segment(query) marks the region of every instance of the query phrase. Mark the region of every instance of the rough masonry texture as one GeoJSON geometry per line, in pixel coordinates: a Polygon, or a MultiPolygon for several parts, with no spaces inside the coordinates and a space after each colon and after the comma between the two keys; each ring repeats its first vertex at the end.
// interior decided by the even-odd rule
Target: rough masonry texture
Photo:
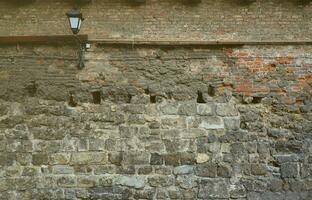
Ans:
{"type": "MultiPolygon", "coordinates": [[[[92,47],[85,55],[85,69],[77,70],[76,46],[63,44],[30,44],[0,45],[0,200],[36,200],[53,199],[57,200],[152,199],[248,200],[312,200],[312,45],[285,45],[165,46],[107,45],[99,43],[92,43],[92,47]]],[[[116,15],[98,12],[103,5],[114,10],[120,4],[120,16],[124,9],[133,10],[129,16],[138,17],[136,11],[144,12],[143,19],[151,17],[163,7],[163,16],[177,14],[176,21],[157,21],[156,26],[148,25],[151,30],[167,39],[182,37],[193,39],[191,30],[183,31],[179,29],[183,20],[195,26],[202,23],[198,30],[205,39],[227,38],[219,32],[215,32],[214,27],[228,28],[234,39],[244,38],[244,34],[253,39],[269,38],[278,39],[311,39],[311,26],[311,4],[297,6],[290,2],[258,1],[245,7],[240,7],[240,12],[263,19],[263,26],[241,33],[253,24],[253,17],[240,20],[244,29],[236,26],[239,20],[230,13],[239,11],[228,7],[235,1],[206,1],[192,6],[170,1],[147,1],[142,6],[133,7],[118,1],[94,1],[84,7],[90,9],[88,14],[99,17],[103,14],[127,24],[126,19],[116,15]],[[195,13],[213,18],[224,15],[224,25],[219,20],[207,27],[208,19],[194,21],[195,13]],[[272,29],[274,20],[279,20],[281,29],[272,29]],[[216,9],[220,15],[206,13],[206,10],[216,9]],[[277,31],[269,36],[269,31],[277,31]],[[168,29],[169,23],[173,31],[168,29]]],[[[44,7],[58,8],[56,16],[60,17],[67,9],[65,1],[37,1],[17,9],[19,13],[10,18],[8,13],[0,16],[1,35],[45,33],[37,24],[10,27],[5,25],[8,21],[19,23],[17,18],[44,7]]],[[[90,21],[85,29],[105,38],[105,28],[92,26],[90,21]]],[[[134,30],[143,33],[139,21],[133,21],[137,26],[134,30]]],[[[121,30],[124,38],[132,39],[126,34],[129,29],[121,30]]],[[[1,2],[3,12],[11,6],[1,2]]],[[[110,23],[94,18],[94,23],[110,23]]],[[[61,28],[51,30],[62,33],[61,28]]],[[[115,27],[124,28],[111,22],[115,27]]],[[[57,20],[53,25],[63,22],[57,20]]]]}
{"type": "MultiPolygon", "coordinates": [[[[143,0],[92,0],[91,3],[80,6],[82,11],[86,18],[81,33],[87,34],[94,38],[138,39],[177,40],[177,39],[192,40],[305,40],[312,39],[312,19],[312,7],[309,0],[202,0],[197,5],[195,0],[146,0],[143,4],[135,5],[131,2],[143,0]]],[[[1,23],[0,35],[52,35],[70,33],[65,15],[67,11],[77,5],[74,0],[2,0],[0,3],[0,25],[1,23]],[[24,2],[22,5],[15,2],[24,2]]]]}

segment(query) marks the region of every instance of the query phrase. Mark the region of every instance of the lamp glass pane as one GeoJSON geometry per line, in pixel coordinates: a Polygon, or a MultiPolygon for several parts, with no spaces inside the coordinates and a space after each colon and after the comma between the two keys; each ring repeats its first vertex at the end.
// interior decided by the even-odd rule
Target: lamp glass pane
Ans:
{"type": "Polygon", "coordinates": [[[80,26],[80,19],[75,17],[70,17],[69,21],[70,19],[70,24],[71,28],[77,29],[78,28],[79,30],[80,26]]]}

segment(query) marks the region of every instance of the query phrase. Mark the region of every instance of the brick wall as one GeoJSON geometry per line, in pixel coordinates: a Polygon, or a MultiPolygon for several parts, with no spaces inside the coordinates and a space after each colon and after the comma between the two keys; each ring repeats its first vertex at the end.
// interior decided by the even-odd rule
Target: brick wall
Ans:
{"type": "MultiPolygon", "coordinates": [[[[312,3],[303,5],[294,0],[283,1],[273,0],[275,1],[258,0],[251,4],[241,4],[239,0],[202,1],[200,4],[188,5],[179,0],[147,0],[146,3],[138,6],[133,6],[124,0],[93,0],[92,3],[82,6],[82,11],[86,18],[81,33],[89,34],[93,38],[114,38],[164,40],[173,40],[177,39],[186,40],[311,40],[312,24],[311,20],[312,3]]],[[[1,26],[0,35],[40,35],[71,34],[69,30],[65,13],[73,7],[72,1],[58,0],[38,0],[33,3],[17,6],[9,1],[0,1],[0,28],[1,26]]]]}

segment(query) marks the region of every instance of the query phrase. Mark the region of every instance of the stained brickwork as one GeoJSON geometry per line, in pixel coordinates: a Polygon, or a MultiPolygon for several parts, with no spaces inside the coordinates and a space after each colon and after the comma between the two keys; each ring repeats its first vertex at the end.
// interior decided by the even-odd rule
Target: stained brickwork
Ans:
{"type": "MultiPolygon", "coordinates": [[[[165,40],[277,40],[311,40],[312,24],[312,5],[309,0],[305,0],[306,3],[299,3],[304,0],[288,0],[284,1],[274,0],[258,0],[251,4],[241,3],[246,0],[203,0],[198,4],[191,5],[183,3],[185,0],[146,0],[145,4],[134,6],[128,2],[133,0],[93,0],[92,3],[82,6],[82,11],[86,19],[83,25],[82,33],[88,34],[93,38],[111,38],[165,40]]],[[[70,33],[66,20],[65,13],[74,6],[73,0],[37,0],[33,3],[17,5],[8,0],[0,1],[0,27],[6,27],[0,29],[0,35],[50,35],[70,33]]]]}

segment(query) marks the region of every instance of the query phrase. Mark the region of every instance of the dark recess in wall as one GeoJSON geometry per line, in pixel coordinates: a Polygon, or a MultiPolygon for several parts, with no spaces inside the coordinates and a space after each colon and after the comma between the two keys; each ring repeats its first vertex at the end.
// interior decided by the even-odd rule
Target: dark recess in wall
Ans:
{"type": "Polygon", "coordinates": [[[101,104],[101,92],[99,91],[94,91],[93,93],[92,91],[93,103],[96,104],[101,104]]]}
{"type": "Polygon", "coordinates": [[[31,81],[25,88],[27,92],[27,93],[30,97],[34,97],[36,95],[38,86],[36,82],[37,81],[31,81]]]}
{"type": "Polygon", "coordinates": [[[74,98],[72,93],[70,93],[69,98],[68,105],[72,107],[76,107],[77,106],[77,102],[74,101],[74,98]]]}
{"type": "Polygon", "coordinates": [[[155,95],[151,95],[150,98],[150,103],[156,103],[156,96],[155,95]]]}
{"type": "Polygon", "coordinates": [[[208,95],[211,96],[215,96],[216,90],[215,92],[215,88],[211,85],[209,85],[208,88],[208,95]]]}
{"type": "Polygon", "coordinates": [[[252,103],[254,104],[258,104],[261,103],[263,97],[253,97],[252,103]]]}
{"type": "Polygon", "coordinates": [[[198,91],[197,99],[197,103],[206,103],[203,97],[203,95],[201,91],[198,91]]]}

